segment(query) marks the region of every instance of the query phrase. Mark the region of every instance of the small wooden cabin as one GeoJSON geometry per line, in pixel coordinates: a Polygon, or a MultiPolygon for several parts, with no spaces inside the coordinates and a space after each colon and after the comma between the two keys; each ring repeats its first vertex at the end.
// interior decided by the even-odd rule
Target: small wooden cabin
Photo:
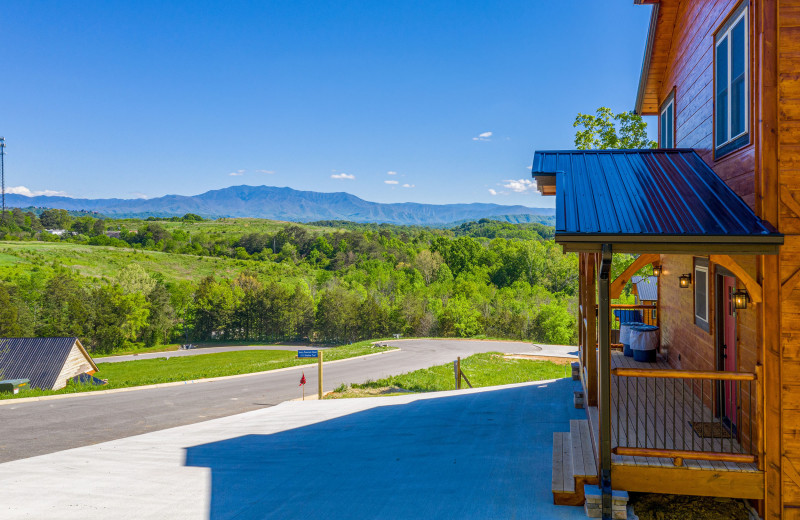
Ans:
{"type": "Polygon", "coordinates": [[[0,338],[0,379],[30,379],[30,387],[57,390],[65,387],[69,379],[86,374],[92,375],[98,368],[77,337],[69,338],[0,338]]]}
{"type": "Polygon", "coordinates": [[[800,2],[789,0],[634,0],[634,4],[650,4],[652,13],[634,111],[659,118],[659,149],[535,152],[532,172],[541,193],[556,196],[556,242],[579,255],[580,277],[579,316],[580,368],[575,372],[582,382],[587,425],[558,438],[558,444],[580,448],[587,437],[594,464],[583,463],[573,485],[553,493],[557,503],[582,503],[583,482],[598,483],[603,490],[603,512],[611,518],[611,489],[752,499],[763,519],[800,518],[800,199],[800,2]],[[658,281],[659,355],[656,363],[638,363],[611,349],[614,300],[631,277],[648,264],[661,267],[658,281]],[[632,267],[613,280],[609,269],[613,253],[639,254],[632,267]]]}

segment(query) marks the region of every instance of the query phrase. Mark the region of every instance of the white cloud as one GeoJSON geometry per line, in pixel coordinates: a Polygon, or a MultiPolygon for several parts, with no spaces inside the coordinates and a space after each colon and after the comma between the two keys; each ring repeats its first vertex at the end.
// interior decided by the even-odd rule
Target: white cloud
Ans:
{"type": "Polygon", "coordinates": [[[535,181],[528,179],[520,179],[518,180],[506,180],[502,182],[504,182],[503,187],[511,190],[517,193],[523,193],[537,189],[535,181]]]}
{"type": "Polygon", "coordinates": [[[269,174],[273,174],[276,172],[272,170],[257,169],[259,170],[255,170],[255,172],[260,173],[269,174]]]}
{"type": "Polygon", "coordinates": [[[414,188],[415,186],[416,185],[406,183],[401,186],[404,188],[414,188]]]}
{"type": "Polygon", "coordinates": [[[331,175],[332,180],[333,179],[337,179],[342,180],[342,179],[353,180],[355,179],[355,176],[350,174],[344,173],[340,173],[342,174],[335,174],[331,175]]]}
{"type": "Polygon", "coordinates": [[[136,199],[148,199],[151,197],[150,196],[144,193],[138,192],[129,192],[128,194],[131,198],[136,199]]]}
{"type": "Polygon", "coordinates": [[[497,195],[498,192],[495,190],[490,188],[489,190],[488,190],[490,194],[494,196],[497,195]]]}
{"type": "Polygon", "coordinates": [[[493,134],[493,132],[489,131],[488,132],[484,132],[475,137],[472,138],[473,141],[490,141],[493,134]]]}
{"type": "Polygon", "coordinates": [[[399,184],[399,182],[395,180],[385,180],[384,183],[387,184],[391,185],[395,185],[399,184]]]}
{"type": "Polygon", "coordinates": [[[24,186],[18,186],[14,187],[6,187],[6,193],[11,194],[16,194],[25,196],[29,197],[42,196],[68,196],[66,192],[62,191],[48,190],[31,190],[24,186]]]}
{"type": "Polygon", "coordinates": [[[246,170],[242,169],[229,173],[229,176],[243,176],[246,170]]]}
{"type": "Polygon", "coordinates": [[[387,175],[397,175],[397,172],[395,171],[389,171],[388,170],[387,175]]]}

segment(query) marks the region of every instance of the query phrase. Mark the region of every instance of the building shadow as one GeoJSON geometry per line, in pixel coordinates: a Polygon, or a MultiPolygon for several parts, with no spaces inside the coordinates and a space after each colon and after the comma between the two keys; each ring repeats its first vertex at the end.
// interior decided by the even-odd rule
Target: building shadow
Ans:
{"type": "Polygon", "coordinates": [[[553,507],[550,491],[552,431],[568,431],[570,418],[581,418],[581,411],[571,407],[573,381],[565,379],[533,385],[423,399],[396,405],[380,405],[333,419],[271,434],[253,434],[186,448],[186,466],[211,468],[210,519],[304,518],[351,519],[374,518],[568,518],[560,510],[578,509],[553,507]]]}

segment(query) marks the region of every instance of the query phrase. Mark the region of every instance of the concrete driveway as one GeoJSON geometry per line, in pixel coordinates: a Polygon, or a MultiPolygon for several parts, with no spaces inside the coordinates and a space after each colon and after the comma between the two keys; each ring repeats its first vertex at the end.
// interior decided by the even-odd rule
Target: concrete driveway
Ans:
{"type": "MultiPolygon", "coordinates": [[[[318,372],[313,364],[288,370],[262,373],[203,383],[102,394],[82,393],[60,399],[30,402],[3,401],[0,409],[3,425],[0,441],[0,463],[183,425],[190,424],[272,406],[302,396],[298,384],[301,372],[305,371],[308,393],[316,393],[318,372]]],[[[458,356],[465,357],[475,353],[492,351],[554,355],[576,347],[540,346],[521,342],[439,340],[400,340],[387,343],[401,347],[400,351],[331,363],[325,367],[324,388],[328,392],[343,383],[360,383],[452,361],[458,356]]]]}
{"type": "Polygon", "coordinates": [[[0,464],[0,517],[19,519],[62,518],[212,519],[309,518],[346,519],[392,518],[499,519],[526,518],[571,519],[586,518],[581,507],[553,506],[550,490],[552,432],[569,430],[569,420],[583,414],[571,406],[572,380],[562,380],[471,390],[393,397],[326,401],[287,402],[271,408],[46,455],[0,464]]]}

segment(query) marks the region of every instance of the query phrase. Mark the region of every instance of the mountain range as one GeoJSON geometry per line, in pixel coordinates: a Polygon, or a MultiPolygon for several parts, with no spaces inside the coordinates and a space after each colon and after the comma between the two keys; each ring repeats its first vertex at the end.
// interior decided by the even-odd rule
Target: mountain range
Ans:
{"type": "Polygon", "coordinates": [[[554,214],[553,208],[533,208],[520,205],[504,205],[485,203],[458,204],[384,203],[369,202],[346,192],[327,193],[295,190],[287,187],[255,186],[241,185],[210,191],[194,196],[170,195],[149,199],[84,199],[56,196],[42,196],[30,197],[14,194],[6,194],[6,205],[13,207],[32,207],[55,208],[73,211],[91,211],[115,218],[132,218],[181,216],[187,213],[195,213],[207,218],[234,217],[247,217],[302,222],[322,220],[343,220],[365,223],[385,223],[405,225],[440,225],[462,221],[493,217],[514,222],[545,221],[554,214]]]}

